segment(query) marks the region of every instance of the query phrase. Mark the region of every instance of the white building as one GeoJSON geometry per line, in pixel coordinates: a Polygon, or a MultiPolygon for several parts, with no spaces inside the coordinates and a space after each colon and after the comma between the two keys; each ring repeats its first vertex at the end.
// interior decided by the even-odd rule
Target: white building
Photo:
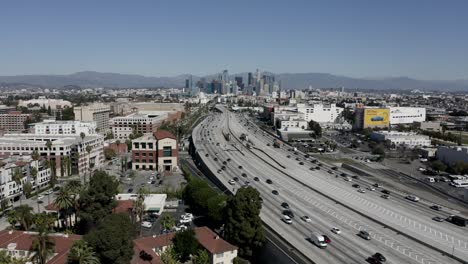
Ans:
{"type": "Polygon", "coordinates": [[[36,134],[67,135],[80,135],[82,132],[86,135],[96,134],[96,124],[94,121],[90,122],[78,121],[64,121],[48,120],[44,120],[43,122],[32,124],[32,133],[36,134]]]}
{"type": "Polygon", "coordinates": [[[436,155],[439,160],[447,164],[452,165],[459,161],[463,162],[468,163],[468,147],[464,146],[453,147],[443,146],[439,146],[437,150],[437,151],[436,155]]]}
{"type": "Polygon", "coordinates": [[[110,106],[102,103],[95,103],[90,105],[85,106],[75,107],[74,110],[75,120],[82,121],[89,121],[87,122],[94,121],[96,124],[96,130],[99,132],[106,132],[109,128],[109,122],[110,106]]]}
{"type": "Polygon", "coordinates": [[[371,134],[371,139],[382,142],[389,140],[392,145],[399,146],[405,146],[410,148],[419,147],[425,147],[431,145],[431,141],[429,136],[421,135],[415,133],[411,133],[391,131],[378,131],[371,134]]]}
{"type": "Polygon", "coordinates": [[[299,118],[290,117],[287,119],[276,119],[275,121],[275,125],[277,129],[282,130],[307,130],[308,128],[308,122],[303,119],[299,118]]]}
{"type": "Polygon", "coordinates": [[[390,123],[391,125],[402,124],[410,124],[414,122],[422,122],[426,121],[426,109],[422,107],[390,107],[390,123]]]}
{"type": "Polygon", "coordinates": [[[69,176],[77,173],[81,174],[88,173],[88,168],[100,168],[104,163],[104,157],[103,148],[104,136],[99,134],[89,135],[82,139],[79,135],[63,135],[19,134],[7,134],[0,138],[0,154],[17,155],[30,155],[36,150],[41,156],[46,157],[51,160],[55,169],[55,173],[58,177],[69,176]],[[51,143],[49,148],[47,147],[49,141],[51,143]]]}
{"type": "MultiPolygon", "coordinates": [[[[145,212],[154,213],[159,215],[163,212],[165,205],[166,200],[167,198],[167,194],[149,194],[145,196],[144,201],[143,203],[145,208],[145,212]]],[[[134,201],[138,199],[138,194],[130,193],[120,193],[122,194],[117,194],[115,197],[116,200],[132,200],[134,201]]]]}
{"type": "Polygon", "coordinates": [[[40,107],[44,107],[47,109],[50,107],[52,111],[59,109],[62,109],[68,107],[72,107],[72,103],[68,101],[61,99],[48,99],[44,97],[39,97],[38,99],[24,100],[26,101],[20,100],[19,99],[18,106],[27,107],[37,105],[40,107]]]}
{"type": "Polygon", "coordinates": [[[306,104],[297,104],[297,111],[304,114],[304,118],[308,123],[311,119],[319,123],[334,123],[344,109],[336,106],[335,104],[326,105],[322,104],[304,105],[306,104]]]}

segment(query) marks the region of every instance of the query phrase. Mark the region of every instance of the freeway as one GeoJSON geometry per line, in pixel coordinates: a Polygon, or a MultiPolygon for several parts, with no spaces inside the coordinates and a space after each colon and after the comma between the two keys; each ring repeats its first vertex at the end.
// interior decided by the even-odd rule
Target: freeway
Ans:
{"type": "MultiPolygon", "coordinates": [[[[192,136],[201,158],[226,186],[231,186],[228,181],[236,177],[240,179],[231,187],[233,192],[247,181],[260,192],[264,202],[261,214],[262,220],[305,255],[317,263],[362,263],[369,256],[377,252],[384,254],[390,263],[457,263],[457,262],[421,244],[415,242],[389,229],[384,228],[378,223],[332,200],[315,190],[326,191],[329,196],[378,218],[394,217],[403,219],[403,214],[398,214],[382,205],[396,200],[404,206],[410,204],[403,199],[393,198],[389,201],[381,199],[375,192],[360,194],[340,178],[330,177],[330,173],[326,172],[328,165],[324,164],[322,170],[311,171],[305,164],[311,165],[312,163],[290,152],[286,149],[276,149],[267,146],[265,142],[273,142],[256,128],[246,128],[245,120],[225,110],[223,114],[209,117],[193,130],[192,136]],[[320,250],[305,239],[313,230],[329,236],[333,241],[326,250],[320,250]],[[296,216],[291,226],[281,222],[282,202],[288,203],[296,216]],[[364,240],[356,235],[360,230],[367,230],[371,234],[372,242],[364,240]],[[249,149],[237,137],[242,133],[246,133],[253,148],[249,149]],[[338,227],[343,230],[342,235],[335,235],[329,231],[333,227],[338,227]],[[305,222],[298,218],[306,214],[312,219],[311,223],[305,222]],[[296,157],[302,161],[304,165],[300,165],[287,155],[296,157]],[[231,134],[231,140],[227,141],[223,134],[231,134]],[[265,183],[268,178],[273,184],[265,183]],[[273,190],[277,191],[278,195],[272,194],[273,190]],[[253,180],[258,176],[258,181],[253,180]]],[[[407,221],[411,221],[411,214],[405,214],[407,221]]],[[[427,214],[432,213],[428,209],[421,208],[427,214]]],[[[456,251],[455,255],[461,252],[456,251]]],[[[451,237],[455,238],[455,233],[451,237]]]]}

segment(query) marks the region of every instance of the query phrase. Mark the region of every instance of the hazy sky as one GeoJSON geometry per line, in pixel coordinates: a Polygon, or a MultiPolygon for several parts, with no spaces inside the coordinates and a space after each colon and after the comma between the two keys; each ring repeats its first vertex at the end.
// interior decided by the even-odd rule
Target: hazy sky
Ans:
{"type": "Polygon", "coordinates": [[[407,76],[425,79],[468,79],[468,0],[367,0],[319,0],[270,0],[266,1],[254,0],[166,0],[111,0],[41,1],[5,0],[0,3],[0,75],[35,74],[65,74],[86,70],[139,74],[154,76],[176,75],[181,73],[204,74],[216,73],[225,68],[232,72],[253,71],[257,68],[274,72],[322,72],[357,77],[407,76]]]}

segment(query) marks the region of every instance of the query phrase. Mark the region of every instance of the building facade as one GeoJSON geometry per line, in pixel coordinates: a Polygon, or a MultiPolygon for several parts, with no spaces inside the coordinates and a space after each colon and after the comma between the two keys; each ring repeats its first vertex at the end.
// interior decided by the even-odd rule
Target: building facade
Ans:
{"type": "Polygon", "coordinates": [[[64,121],[48,120],[44,120],[43,122],[32,124],[32,133],[37,134],[41,134],[64,135],[80,135],[82,132],[86,135],[96,134],[96,124],[94,121],[90,122],[78,121],[64,121]]]}
{"type": "Polygon", "coordinates": [[[22,132],[26,130],[26,122],[31,119],[31,114],[24,114],[19,111],[11,111],[11,112],[4,114],[0,114],[0,129],[6,132],[22,132]]]}
{"type": "Polygon", "coordinates": [[[174,135],[166,131],[156,131],[158,132],[144,134],[143,136],[132,141],[132,169],[137,170],[148,170],[167,171],[171,171],[178,168],[178,148],[177,141],[174,135]]]}
{"type": "Polygon", "coordinates": [[[304,114],[304,120],[308,122],[312,120],[319,123],[332,123],[336,121],[336,120],[344,109],[333,104],[328,105],[320,104],[307,105],[303,104],[297,104],[297,111],[304,114]]]}
{"type": "Polygon", "coordinates": [[[389,141],[392,145],[397,146],[404,146],[409,148],[422,147],[426,147],[431,145],[431,140],[429,136],[421,135],[415,133],[411,133],[391,131],[379,131],[371,133],[371,139],[377,141],[382,142],[389,141]]]}
{"type": "Polygon", "coordinates": [[[426,121],[426,109],[422,107],[390,107],[390,124],[392,125],[403,124],[411,124],[414,122],[422,122],[426,121]]]}
{"type": "Polygon", "coordinates": [[[439,160],[449,165],[452,165],[458,162],[463,162],[468,163],[468,147],[464,146],[457,147],[439,146],[437,149],[436,155],[439,160]]]}
{"type": "Polygon", "coordinates": [[[110,106],[105,104],[99,103],[89,105],[85,106],[75,107],[74,110],[75,120],[80,121],[85,121],[89,122],[94,121],[96,124],[96,131],[104,133],[109,130],[109,122],[110,106]]]}

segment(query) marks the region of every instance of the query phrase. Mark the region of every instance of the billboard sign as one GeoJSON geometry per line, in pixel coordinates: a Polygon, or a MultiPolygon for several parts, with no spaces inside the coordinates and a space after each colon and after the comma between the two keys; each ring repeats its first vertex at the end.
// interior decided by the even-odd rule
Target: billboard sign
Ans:
{"type": "Polygon", "coordinates": [[[389,109],[380,108],[377,108],[373,109],[365,109],[364,118],[364,127],[385,127],[389,125],[390,117],[390,113],[389,109]]]}

